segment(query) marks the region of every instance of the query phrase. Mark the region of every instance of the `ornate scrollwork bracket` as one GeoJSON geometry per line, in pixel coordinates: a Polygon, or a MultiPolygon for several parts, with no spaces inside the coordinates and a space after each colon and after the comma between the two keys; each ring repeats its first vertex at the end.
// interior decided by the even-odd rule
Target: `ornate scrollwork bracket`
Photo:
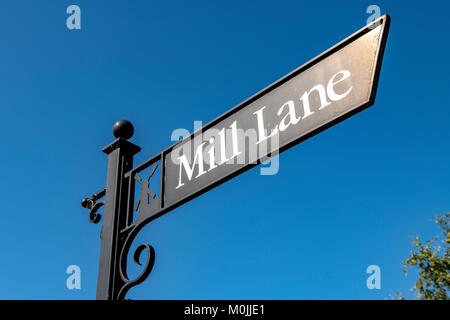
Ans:
{"type": "Polygon", "coordinates": [[[90,210],[89,214],[89,218],[90,222],[95,223],[95,224],[99,222],[101,218],[101,216],[97,211],[104,205],[104,201],[97,201],[104,196],[106,192],[106,188],[102,188],[102,189],[92,195],[88,198],[86,198],[82,199],[81,204],[84,208],[86,208],[90,210]]]}
{"type": "MultiPolygon", "coordinates": [[[[145,249],[147,252],[147,258],[142,271],[136,278],[130,280],[127,273],[127,257],[132,243],[138,233],[147,223],[151,221],[151,217],[155,215],[160,208],[160,198],[150,189],[150,181],[154,174],[158,165],[157,162],[155,162],[147,179],[142,180],[137,172],[129,176],[133,178],[129,181],[132,185],[136,180],[141,186],[141,194],[137,199],[135,204],[133,205],[134,200],[133,193],[129,195],[129,210],[133,215],[135,211],[139,213],[135,221],[131,223],[121,231],[122,238],[124,238],[123,246],[120,255],[119,271],[121,280],[121,286],[118,290],[117,299],[125,299],[125,296],[129,289],[143,282],[151,272],[153,268],[155,260],[155,250],[151,245],[144,243],[137,247],[133,255],[133,259],[135,263],[142,266],[140,259],[141,254],[145,249]]],[[[133,186],[129,189],[132,190],[133,186]]]]}

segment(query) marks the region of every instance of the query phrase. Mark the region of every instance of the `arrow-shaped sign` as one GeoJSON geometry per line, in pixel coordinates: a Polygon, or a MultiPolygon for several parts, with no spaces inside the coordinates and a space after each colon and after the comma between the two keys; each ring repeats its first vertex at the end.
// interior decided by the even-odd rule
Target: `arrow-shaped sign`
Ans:
{"type": "Polygon", "coordinates": [[[375,100],[382,59],[389,29],[390,17],[386,14],[349,37],[214,120],[173,146],[163,152],[164,173],[161,202],[163,208],[174,206],[189,200],[250,168],[270,156],[283,151],[372,105],[375,100]]]}
{"type": "MultiPolygon", "coordinates": [[[[384,15],[313,59],[290,73],[170,147],[126,173],[126,178],[134,175],[161,160],[161,176],[160,195],[147,210],[140,211],[138,223],[149,221],[200,195],[275,155],[282,152],[374,104],[383,56],[389,30],[390,20],[389,15],[384,15]]],[[[131,202],[129,212],[133,211],[131,202]]]]}

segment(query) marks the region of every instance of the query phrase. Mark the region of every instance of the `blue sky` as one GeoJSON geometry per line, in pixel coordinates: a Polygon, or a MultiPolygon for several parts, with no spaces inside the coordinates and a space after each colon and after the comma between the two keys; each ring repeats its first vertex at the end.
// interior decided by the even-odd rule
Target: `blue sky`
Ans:
{"type": "MultiPolygon", "coordinates": [[[[401,265],[412,247],[409,235],[418,234],[428,239],[440,231],[430,219],[449,210],[450,178],[450,145],[448,87],[448,65],[447,3],[440,1],[409,2],[403,1],[123,1],[33,1],[9,0],[0,2],[0,110],[2,118],[0,152],[3,171],[1,184],[0,299],[95,299],[100,243],[100,225],[89,224],[87,211],[80,206],[80,199],[105,186],[107,158],[100,150],[114,139],[110,129],[116,120],[126,118],[136,126],[133,142],[143,148],[134,160],[137,165],[170,145],[171,132],[179,127],[193,131],[193,120],[208,122],[367,24],[366,7],[374,3],[393,18],[384,59],[376,102],[374,106],[280,155],[280,173],[272,176],[261,176],[257,167],[145,226],[135,243],[148,242],[157,250],[154,270],[145,283],[129,291],[128,297],[135,299],[383,299],[400,290],[409,297],[415,278],[414,272],[405,277],[401,265]],[[81,6],[81,30],[66,29],[66,7],[73,3],[81,6]],[[81,290],[66,289],[66,267],[74,264],[81,267],[81,290]],[[366,267],[375,264],[381,267],[381,291],[366,288],[366,267]]],[[[133,275],[140,270],[131,266],[133,275]]]]}

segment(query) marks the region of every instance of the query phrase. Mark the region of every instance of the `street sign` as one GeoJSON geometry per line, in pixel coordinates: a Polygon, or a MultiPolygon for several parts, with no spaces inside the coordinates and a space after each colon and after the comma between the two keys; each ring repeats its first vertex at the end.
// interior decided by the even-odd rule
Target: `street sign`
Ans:
{"type": "Polygon", "coordinates": [[[270,156],[283,151],[374,104],[383,54],[388,34],[390,18],[385,15],[274,83],[206,125],[169,149],[164,156],[164,185],[162,203],[166,207],[187,201],[250,168],[270,156]]]}
{"type": "Polygon", "coordinates": [[[150,244],[141,244],[134,251],[133,260],[140,265],[139,257],[143,251],[147,251],[147,258],[142,271],[136,278],[130,279],[127,273],[127,257],[134,239],[146,224],[186,202],[247,170],[261,162],[301,142],[368,107],[374,103],[383,55],[389,29],[390,19],[387,14],[380,18],[266,88],[188,136],[139,165],[133,168],[133,157],[141,149],[127,140],[132,136],[134,130],[132,124],[125,120],[117,121],[113,128],[114,137],[118,138],[102,150],[108,155],[108,169],[106,186],[90,197],[82,200],[82,206],[90,210],[89,218],[91,222],[98,223],[101,217],[97,210],[104,205],[99,271],[97,286],[97,299],[115,300],[124,298],[129,289],[143,282],[152,270],[155,259],[155,251],[150,244]],[[153,183],[159,165],[160,192],[155,192],[153,183]],[[135,184],[140,184],[140,195],[135,199],[135,184]],[[148,175],[142,176],[142,171],[152,166],[148,175]]]}

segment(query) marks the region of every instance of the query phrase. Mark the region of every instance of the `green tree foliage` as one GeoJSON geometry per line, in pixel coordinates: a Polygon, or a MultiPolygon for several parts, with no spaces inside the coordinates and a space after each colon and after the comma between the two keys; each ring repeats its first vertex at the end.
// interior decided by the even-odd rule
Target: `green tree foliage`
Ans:
{"type": "Polygon", "coordinates": [[[437,216],[435,221],[441,228],[445,238],[440,240],[439,235],[423,243],[418,236],[413,241],[414,248],[411,252],[410,256],[405,260],[403,267],[406,275],[408,268],[417,267],[419,275],[414,287],[412,288],[415,292],[416,298],[424,300],[449,300],[450,288],[450,256],[449,251],[450,237],[450,228],[449,223],[450,213],[446,213],[442,216],[437,216]]]}

